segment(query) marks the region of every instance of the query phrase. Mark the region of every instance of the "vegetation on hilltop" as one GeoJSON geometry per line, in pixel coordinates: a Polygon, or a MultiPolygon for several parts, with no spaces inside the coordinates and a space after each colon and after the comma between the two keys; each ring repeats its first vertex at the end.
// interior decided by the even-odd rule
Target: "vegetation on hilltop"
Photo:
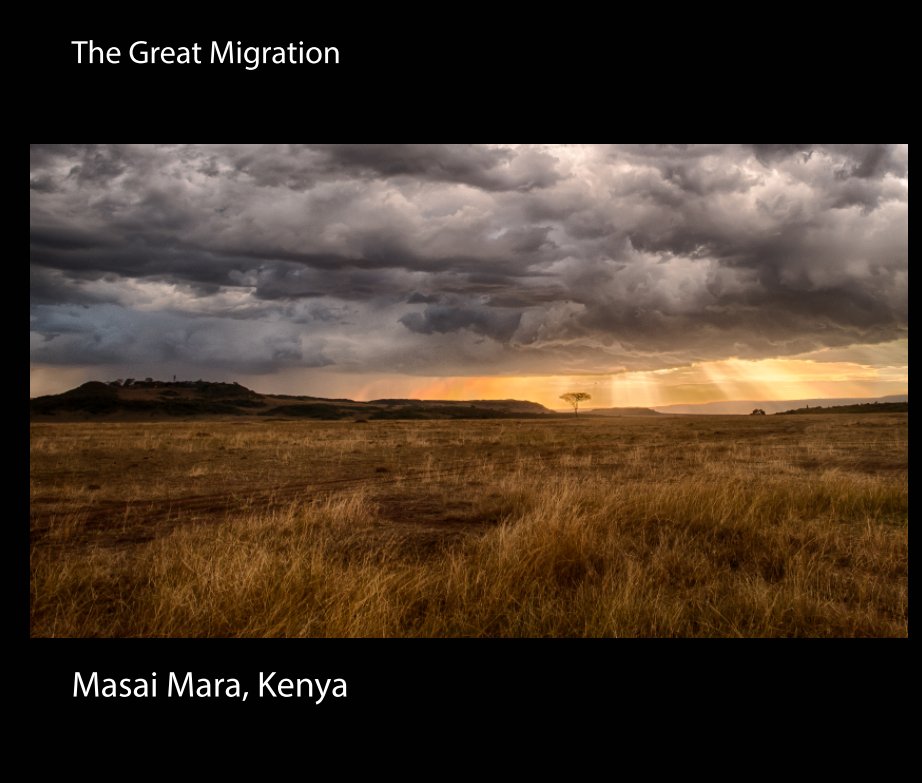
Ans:
{"type": "Polygon", "coordinates": [[[30,415],[33,420],[77,420],[101,417],[119,420],[214,416],[264,416],[268,417],[330,420],[373,419],[484,419],[554,415],[546,408],[534,402],[511,400],[444,401],[438,400],[387,399],[368,402],[289,395],[262,395],[239,384],[196,381],[163,382],[150,379],[143,381],[127,380],[107,383],[92,381],[61,394],[44,396],[30,400],[30,415]]]}

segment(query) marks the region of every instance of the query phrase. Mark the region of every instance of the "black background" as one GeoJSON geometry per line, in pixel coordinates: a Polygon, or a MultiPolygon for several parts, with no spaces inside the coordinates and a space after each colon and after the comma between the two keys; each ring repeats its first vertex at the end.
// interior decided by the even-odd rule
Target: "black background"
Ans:
{"type": "MultiPolygon", "coordinates": [[[[811,14],[805,9],[723,10],[565,6],[548,11],[443,6],[413,11],[353,6],[235,14],[159,6],[115,15],[83,8],[68,13],[36,9],[6,58],[6,72],[21,105],[6,122],[26,125],[31,141],[270,141],[303,138],[348,142],[479,141],[511,136],[536,141],[783,137],[809,133],[855,137],[905,132],[907,43],[900,21],[811,14]],[[126,49],[134,40],[176,46],[232,40],[248,45],[331,44],[340,50],[339,66],[265,65],[251,72],[238,65],[133,65],[126,49]],[[123,48],[122,65],[77,65],[73,39],[123,48]]],[[[906,641],[662,640],[53,640],[29,638],[27,535],[15,550],[14,665],[7,670],[25,716],[25,734],[39,743],[41,759],[73,769],[117,749],[135,749],[147,764],[166,764],[169,748],[198,747],[217,731],[223,757],[259,752],[276,757],[300,747],[319,757],[337,754],[343,771],[363,757],[374,765],[411,768],[424,749],[441,754],[447,769],[489,746],[539,764],[566,751],[579,763],[598,757],[610,774],[619,775],[626,759],[657,771],[671,762],[685,771],[730,767],[729,757],[742,749],[756,764],[774,765],[801,751],[823,766],[874,750],[882,735],[898,749],[909,645],[906,641]],[[72,698],[74,670],[119,678],[158,673],[162,691],[169,671],[239,678],[250,691],[250,700],[92,700],[72,698]],[[254,693],[259,672],[348,680],[346,700],[258,700],[254,693]]],[[[15,524],[25,530],[27,463],[19,468],[15,524]]],[[[318,770],[305,756],[303,774],[318,770]]]]}
{"type": "Polygon", "coordinates": [[[846,135],[900,123],[909,97],[904,90],[910,45],[899,19],[858,19],[849,14],[813,13],[801,7],[739,10],[685,6],[562,6],[550,12],[456,5],[413,10],[396,7],[305,4],[302,10],[229,12],[196,10],[188,3],[117,14],[85,8],[32,12],[35,24],[14,44],[21,56],[7,65],[8,76],[29,94],[29,114],[36,134],[84,130],[105,134],[162,135],[185,138],[212,132],[235,138],[274,131],[387,141],[440,134],[439,139],[515,131],[534,137],[586,135],[632,139],[745,129],[755,135],[818,126],[846,135]],[[266,65],[249,72],[241,65],[207,64],[211,40],[258,46],[298,43],[339,48],[339,65],[266,65]],[[131,63],[127,49],[138,39],[154,45],[203,45],[203,65],[143,65],[131,63]],[[120,65],[76,65],[76,48],[69,41],[91,39],[102,47],[117,46],[123,51],[120,65]]]}

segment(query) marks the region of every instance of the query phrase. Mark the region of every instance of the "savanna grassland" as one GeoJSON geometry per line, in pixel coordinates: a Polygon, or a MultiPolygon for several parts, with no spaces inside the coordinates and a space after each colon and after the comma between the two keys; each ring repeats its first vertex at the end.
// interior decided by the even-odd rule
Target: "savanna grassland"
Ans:
{"type": "Polygon", "coordinates": [[[231,420],[129,423],[38,423],[31,426],[30,497],[31,632],[41,636],[906,636],[908,609],[907,414],[746,417],[680,416],[481,421],[350,422],[231,420]]]}

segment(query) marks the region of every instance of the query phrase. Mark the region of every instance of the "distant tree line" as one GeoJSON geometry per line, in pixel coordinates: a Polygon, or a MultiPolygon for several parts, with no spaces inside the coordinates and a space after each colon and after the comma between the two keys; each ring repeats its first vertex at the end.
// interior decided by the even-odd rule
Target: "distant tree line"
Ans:
{"type": "Polygon", "coordinates": [[[802,408],[783,411],[778,415],[784,415],[816,413],[887,413],[908,412],[908,401],[904,402],[877,402],[825,407],[819,406],[802,408]]]}
{"type": "Polygon", "coordinates": [[[131,388],[182,388],[201,389],[213,387],[222,388],[227,390],[236,389],[245,389],[241,384],[234,382],[230,383],[205,381],[201,379],[194,381],[162,381],[147,377],[143,381],[132,378],[118,379],[108,382],[110,387],[131,388]]]}

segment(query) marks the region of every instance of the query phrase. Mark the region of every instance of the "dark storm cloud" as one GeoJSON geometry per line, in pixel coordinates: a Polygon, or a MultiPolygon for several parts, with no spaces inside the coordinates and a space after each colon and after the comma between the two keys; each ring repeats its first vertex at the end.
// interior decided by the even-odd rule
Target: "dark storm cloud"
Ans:
{"type": "MultiPolygon", "coordinates": [[[[522,148],[515,151],[468,144],[450,145],[417,144],[413,145],[264,145],[256,147],[224,148],[202,160],[197,170],[210,176],[221,176],[223,169],[233,176],[243,176],[260,186],[304,190],[335,178],[377,179],[382,178],[410,178],[420,181],[462,184],[489,191],[528,191],[551,186],[560,179],[554,156],[538,149],[522,148]]],[[[110,169],[118,165],[118,156],[107,157],[94,150],[92,155],[82,155],[82,166],[93,172],[100,168],[110,169]]]]}
{"type": "Polygon", "coordinates": [[[328,171],[341,168],[347,172],[373,176],[394,177],[403,176],[439,182],[460,183],[490,191],[518,190],[524,191],[551,186],[560,179],[553,156],[539,150],[523,149],[514,152],[506,149],[489,149],[479,145],[310,145],[313,149],[325,152],[329,157],[328,171]]]}
{"type": "Polygon", "coordinates": [[[809,160],[813,145],[809,144],[753,144],[752,147],[759,162],[768,167],[779,161],[797,154],[803,154],[805,160],[809,160]]]}
{"type": "Polygon", "coordinates": [[[800,156],[804,162],[809,162],[815,150],[825,150],[840,157],[840,163],[834,170],[837,179],[857,178],[862,179],[877,179],[889,174],[902,177],[908,173],[908,164],[905,156],[900,154],[899,145],[876,144],[826,145],[795,144],[791,145],[763,145],[757,144],[752,146],[759,161],[768,167],[793,156],[800,156]]]}
{"type": "Polygon", "coordinates": [[[430,304],[438,302],[438,297],[426,295],[414,291],[406,301],[410,304],[421,304],[419,303],[430,304]]]}
{"type": "Polygon", "coordinates": [[[904,145],[659,145],[576,147],[449,145],[312,145],[216,146],[42,145],[30,149],[32,361],[51,363],[124,363],[143,357],[246,369],[335,365],[348,369],[456,372],[646,369],[733,355],[749,358],[791,354],[823,347],[892,340],[907,334],[908,148],[904,145]]]}
{"type": "Polygon", "coordinates": [[[241,372],[266,372],[291,364],[307,367],[327,366],[333,362],[324,354],[324,341],[304,342],[296,325],[259,321],[243,321],[213,317],[189,318],[177,313],[130,310],[109,303],[94,308],[37,306],[32,317],[41,322],[43,339],[36,345],[34,325],[32,354],[44,362],[54,364],[74,364],[76,358],[87,364],[122,364],[130,362],[143,362],[154,365],[172,362],[212,369],[229,369],[241,372]]]}
{"type": "Polygon", "coordinates": [[[457,332],[462,329],[467,329],[503,342],[510,340],[519,326],[523,314],[487,307],[458,307],[435,305],[427,307],[423,312],[411,312],[399,319],[411,331],[424,334],[457,332]]]}

